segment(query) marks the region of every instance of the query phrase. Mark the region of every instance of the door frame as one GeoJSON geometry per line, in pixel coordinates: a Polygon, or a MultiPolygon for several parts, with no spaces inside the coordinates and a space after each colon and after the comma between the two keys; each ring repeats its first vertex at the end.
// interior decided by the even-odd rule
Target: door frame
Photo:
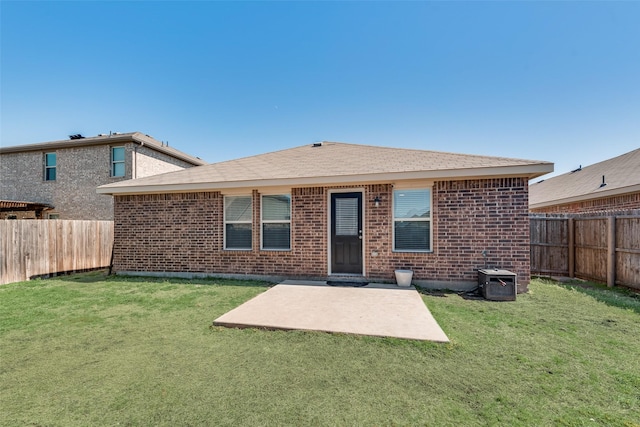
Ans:
{"type": "Polygon", "coordinates": [[[366,214],[366,208],[365,189],[361,187],[354,188],[347,188],[329,189],[327,192],[327,231],[327,270],[329,276],[334,275],[332,271],[332,232],[332,210],[331,195],[337,193],[360,193],[361,195],[362,211],[360,221],[361,219],[362,229],[361,249],[362,255],[362,270],[361,274],[335,273],[337,275],[342,276],[365,277],[366,267],[365,245],[366,237],[366,226],[365,222],[366,214]]]}

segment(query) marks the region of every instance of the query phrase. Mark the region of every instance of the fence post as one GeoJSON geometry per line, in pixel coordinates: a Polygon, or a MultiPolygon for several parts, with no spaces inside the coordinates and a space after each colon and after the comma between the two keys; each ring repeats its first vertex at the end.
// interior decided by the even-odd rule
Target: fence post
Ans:
{"type": "Polygon", "coordinates": [[[570,278],[575,278],[575,234],[574,219],[569,217],[567,221],[568,233],[568,274],[570,278]]]}
{"type": "Polygon", "coordinates": [[[616,216],[608,216],[607,239],[607,286],[611,287],[615,286],[616,274],[616,232],[615,234],[616,216]]]}

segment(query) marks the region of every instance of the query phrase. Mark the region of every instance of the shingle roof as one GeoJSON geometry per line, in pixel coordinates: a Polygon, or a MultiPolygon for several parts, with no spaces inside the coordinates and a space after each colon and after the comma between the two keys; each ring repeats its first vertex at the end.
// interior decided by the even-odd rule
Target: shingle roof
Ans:
{"type": "Polygon", "coordinates": [[[529,194],[530,208],[534,209],[548,206],[598,198],[640,191],[640,148],[628,153],[530,185],[529,194]],[[603,178],[606,185],[602,186],[603,178]]]}
{"type": "Polygon", "coordinates": [[[518,176],[536,177],[553,171],[553,164],[548,162],[496,157],[448,153],[444,152],[392,148],[332,142],[322,142],[259,155],[202,166],[155,176],[120,182],[99,187],[98,192],[108,194],[123,193],[213,190],[211,189],[258,187],[281,185],[297,186],[365,182],[382,182],[392,179],[433,179],[441,177],[518,176]]]}
{"type": "Polygon", "coordinates": [[[55,149],[85,146],[132,142],[146,146],[154,150],[195,165],[203,165],[207,163],[201,159],[188,154],[167,145],[159,141],[148,135],[138,132],[132,132],[128,133],[116,133],[108,135],[102,135],[77,139],[62,140],[47,142],[14,146],[0,147],[0,154],[33,151],[51,150],[55,149]]]}

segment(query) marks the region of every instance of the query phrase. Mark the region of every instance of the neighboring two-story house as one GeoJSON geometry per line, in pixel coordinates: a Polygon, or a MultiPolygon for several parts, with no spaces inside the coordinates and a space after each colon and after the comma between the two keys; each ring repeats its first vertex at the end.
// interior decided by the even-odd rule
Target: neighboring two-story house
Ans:
{"type": "Polygon", "coordinates": [[[98,186],[125,180],[160,174],[205,164],[203,160],[175,149],[145,134],[135,132],[121,134],[117,133],[86,138],[79,135],[73,135],[67,140],[17,146],[0,147],[0,219],[43,218],[113,220],[113,198],[95,192],[98,186]]]}

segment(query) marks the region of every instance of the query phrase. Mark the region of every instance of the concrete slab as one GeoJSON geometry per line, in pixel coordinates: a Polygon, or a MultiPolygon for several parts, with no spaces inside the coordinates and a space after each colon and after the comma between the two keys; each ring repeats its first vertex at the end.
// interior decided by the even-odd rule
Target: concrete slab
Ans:
{"type": "Polygon", "coordinates": [[[309,330],[432,341],[439,342],[449,342],[449,340],[429,311],[419,294],[413,287],[402,288],[387,284],[372,284],[362,287],[344,287],[328,286],[325,282],[297,281],[286,281],[281,283],[216,319],[214,325],[233,327],[249,327],[290,330],[309,330]]]}

